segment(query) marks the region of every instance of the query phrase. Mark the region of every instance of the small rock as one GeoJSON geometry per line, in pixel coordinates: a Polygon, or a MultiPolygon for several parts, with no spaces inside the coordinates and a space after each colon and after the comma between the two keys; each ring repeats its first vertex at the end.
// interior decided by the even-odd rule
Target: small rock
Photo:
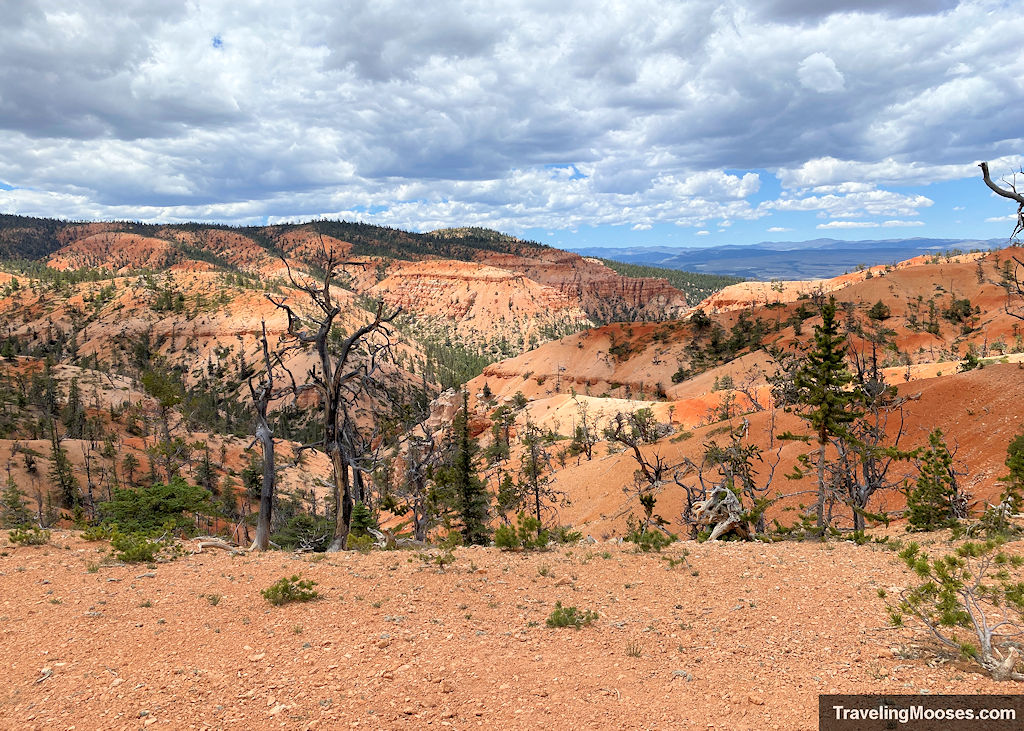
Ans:
{"type": "Polygon", "coordinates": [[[682,678],[689,682],[693,681],[694,677],[691,673],[685,670],[673,670],[673,678],[682,678]]]}
{"type": "Polygon", "coordinates": [[[572,584],[572,580],[564,577],[555,582],[556,587],[564,586],[572,584]]]}
{"type": "Polygon", "coordinates": [[[748,696],[748,700],[751,704],[756,705],[764,705],[764,700],[758,696],[751,695],[748,696]]]}

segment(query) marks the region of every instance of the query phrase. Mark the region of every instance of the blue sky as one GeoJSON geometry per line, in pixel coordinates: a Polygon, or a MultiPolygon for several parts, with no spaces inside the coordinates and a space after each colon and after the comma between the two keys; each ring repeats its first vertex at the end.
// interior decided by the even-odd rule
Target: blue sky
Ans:
{"type": "Polygon", "coordinates": [[[997,177],[1024,163],[1024,18],[1011,0],[679,0],[568,0],[553,8],[528,0],[486,4],[440,0],[434,2],[309,0],[298,9],[277,1],[135,0],[89,7],[69,0],[27,0],[7,6],[0,44],[0,212],[79,219],[196,220],[244,224],[328,217],[360,220],[419,231],[449,226],[482,225],[560,246],[697,245],[819,238],[992,238],[1009,234],[1012,208],[983,188],[975,163],[988,159],[997,177]]]}

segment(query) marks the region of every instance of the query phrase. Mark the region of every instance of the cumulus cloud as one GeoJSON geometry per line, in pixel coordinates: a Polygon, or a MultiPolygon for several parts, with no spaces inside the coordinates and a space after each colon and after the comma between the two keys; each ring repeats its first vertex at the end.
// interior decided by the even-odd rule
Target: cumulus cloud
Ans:
{"type": "Polygon", "coordinates": [[[822,93],[838,92],[843,90],[845,83],[843,75],[839,72],[833,59],[821,52],[817,52],[803,59],[798,69],[798,77],[802,85],[806,88],[822,93]]]}
{"type": "Polygon", "coordinates": [[[0,43],[0,192],[0,211],[71,217],[123,217],[150,220],[213,219],[241,223],[329,215],[418,229],[454,225],[560,229],[610,224],[647,227],[666,222],[701,230],[784,211],[841,220],[904,220],[931,206],[931,199],[888,188],[974,176],[978,159],[1000,160],[1008,170],[1024,145],[1024,55],[1008,53],[991,64],[992,48],[1013,49],[1024,34],[1024,17],[1008,12],[993,26],[990,0],[839,0],[830,4],[808,0],[684,0],[674,3],[646,0],[610,5],[601,12],[579,0],[542,8],[527,0],[484,7],[457,0],[381,2],[354,8],[323,0],[294,5],[265,0],[236,4],[174,0],[134,0],[88,7],[66,0],[26,0],[6,9],[0,43]],[[765,196],[775,177],[783,192],[765,196]]]}

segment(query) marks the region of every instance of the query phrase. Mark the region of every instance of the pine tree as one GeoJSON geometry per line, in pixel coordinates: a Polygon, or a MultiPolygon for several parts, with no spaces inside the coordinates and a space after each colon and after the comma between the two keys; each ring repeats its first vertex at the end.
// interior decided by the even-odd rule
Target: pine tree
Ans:
{"type": "Polygon", "coordinates": [[[72,378],[69,385],[67,402],[61,413],[61,419],[67,429],[66,434],[68,438],[79,439],[84,436],[86,419],[86,413],[81,398],[80,388],[77,378],[72,378]]]}
{"type": "Polygon", "coordinates": [[[32,516],[30,510],[25,506],[24,501],[25,494],[18,488],[13,478],[8,478],[6,487],[0,494],[0,522],[5,529],[24,527],[32,523],[32,516]]]}
{"type": "Polygon", "coordinates": [[[935,530],[949,526],[956,522],[954,511],[954,502],[957,492],[952,462],[952,457],[944,441],[941,430],[936,429],[929,436],[929,447],[923,452],[920,472],[915,486],[907,495],[907,505],[908,529],[923,531],[935,530]]]}
{"type": "Polygon", "coordinates": [[[448,483],[461,518],[463,539],[466,544],[486,545],[490,538],[488,523],[490,499],[484,483],[477,474],[475,464],[480,448],[470,434],[469,428],[468,395],[464,390],[462,396],[463,402],[462,409],[457,413],[453,422],[452,438],[450,446],[453,451],[450,465],[442,469],[438,479],[448,483]]]}
{"type": "Polygon", "coordinates": [[[81,505],[81,492],[70,461],[65,450],[60,444],[58,437],[55,423],[51,423],[51,467],[50,476],[60,493],[62,507],[70,509],[81,505]]]}
{"type": "Polygon", "coordinates": [[[817,470],[818,479],[816,517],[818,528],[825,526],[826,468],[826,449],[832,436],[846,433],[846,427],[861,415],[855,408],[856,395],[846,388],[853,380],[845,359],[846,339],[839,331],[839,324],[836,319],[836,304],[834,296],[821,306],[822,324],[815,327],[813,345],[793,377],[799,404],[804,407],[800,416],[807,421],[816,434],[819,448],[817,470]]]}

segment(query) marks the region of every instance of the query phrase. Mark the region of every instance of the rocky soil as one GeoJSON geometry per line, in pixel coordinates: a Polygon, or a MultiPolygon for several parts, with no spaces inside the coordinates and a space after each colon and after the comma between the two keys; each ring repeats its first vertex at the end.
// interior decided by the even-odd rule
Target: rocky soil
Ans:
{"type": "MultiPolygon", "coordinates": [[[[820,692],[1005,693],[1016,689],[990,680],[937,648],[920,630],[888,628],[885,604],[877,592],[906,586],[911,579],[884,546],[845,543],[675,544],[662,554],[635,554],[627,544],[582,544],[545,553],[509,554],[492,549],[460,548],[443,574],[429,561],[434,555],[408,551],[324,555],[200,553],[149,566],[103,563],[109,546],[58,530],[47,547],[4,547],[0,553],[0,660],[6,682],[0,695],[0,727],[13,729],[414,728],[814,729],[820,692]],[[258,593],[281,577],[295,574],[316,581],[322,600],[271,607],[258,593]],[[579,630],[544,625],[556,602],[599,613],[596,622],[579,630]]],[[[936,551],[948,546],[936,535],[936,551]]]]}

